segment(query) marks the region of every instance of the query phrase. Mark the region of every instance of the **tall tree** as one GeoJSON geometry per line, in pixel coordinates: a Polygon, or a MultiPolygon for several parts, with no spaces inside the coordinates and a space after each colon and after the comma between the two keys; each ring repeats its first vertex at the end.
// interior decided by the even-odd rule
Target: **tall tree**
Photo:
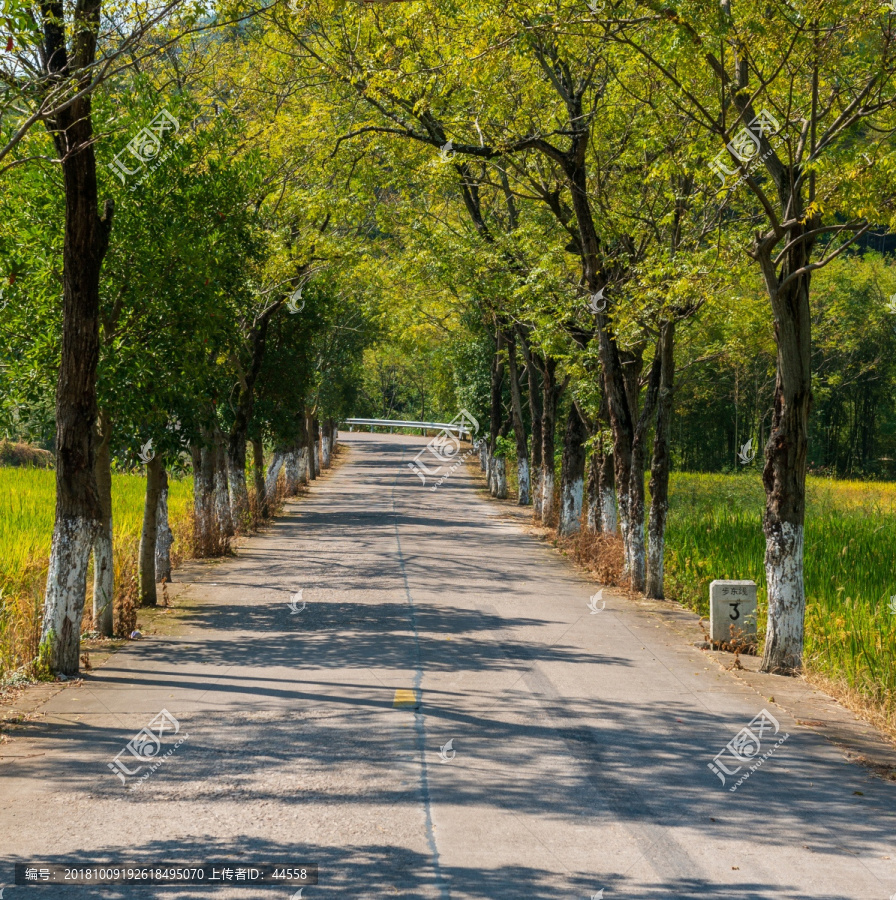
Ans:
{"type": "Polygon", "coordinates": [[[49,86],[66,85],[72,102],[56,111],[46,122],[62,167],[65,196],[65,231],[63,261],[63,334],[56,398],[56,513],[44,609],[41,652],[51,671],[70,675],[78,672],[81,618],[85,599],[88,560],[93,541],[103,519],[95,475],[95,425],[97,417],[96,371],[99,353],[99,274],[108,246],[114,204],[108,200],[100,214],[90,93],[82,93],[89,83],[95,61],[102,0],[81,0],[67,16],[62,2],[47,2],[41,6],[43,37],[41,56],[49,86]]]}
{"type": "Polygon", "coordinates": [[[883,142],[868,142],[867,136],[892,134],[896,124],[896,62],[892,22],[875,3],[818,2],[736,6],[723,0],[717,21],[708,20],[698,3],[683,3],[672,19],[659,4],[650,4],[655,15],[635,26],[622,21],[610,31],[662,75],[675,108],[703,133],[704,142],[694,142],[694,154],[716,155],[705,171],[722,179],[721,200],[749,217],[750,232],[736,232],[765,284],[775,330],[777,358],[773,419],[764,453],[766,565],[768,620],[762,671],[792,673],[802,665],[805,607],[803,564],[809,415],[812,401],[810,284],[813,274],[845,251],[870,225],[870,216],[890,216],[896,185],[884,166],[875,166],[869,154],[882,154],[883,142]],[[724,143],[724,149],[713,147],[708,138],[724,143]]]}

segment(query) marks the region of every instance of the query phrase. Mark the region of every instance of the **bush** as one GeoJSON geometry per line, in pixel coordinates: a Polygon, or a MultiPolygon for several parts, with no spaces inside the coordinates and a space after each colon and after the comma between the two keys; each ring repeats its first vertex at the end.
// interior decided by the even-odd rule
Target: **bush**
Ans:
{"type": "Polygon", "coordinates": [[[23,443],[13,442],[3,439],[0,442],[0,466],[9,467],[29,467],[49,469],[54,467],[55,461],[53,454],[46,450],[23,443]]]}

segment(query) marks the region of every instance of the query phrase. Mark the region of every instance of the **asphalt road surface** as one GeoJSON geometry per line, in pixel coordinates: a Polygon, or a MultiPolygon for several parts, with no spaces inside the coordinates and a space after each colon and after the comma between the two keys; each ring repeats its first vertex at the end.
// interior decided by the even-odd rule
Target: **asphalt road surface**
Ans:
{"type": "Polygon", "coordinates": [[[234,559],[208,569],[176,596],[189,612],[173,633],[134,642],[46,703],[43,718],[0,748],[0,884],[9,900],[24,898],[381,898],[771,898],[887,900],[896,890],[896,786],[875,779],[632,603],[608,593],[605,607],[587,605],[596,587],[479,493],[461,466],[433,492],[407,466],[426,441],[406,436],[344,435],[348,458],[283,515],[271,532],[251,539],[234,559]],[[320,866],[318,885],[252,885],[234,880],[185,886],[13,886],[14,862],[42,867],[229,868],[320,866]],[[743,764],[723,754],[725,782],[709,766],[731,741],[743,764]],[[759,752],[742,730],[752,724],[759,752]]]}

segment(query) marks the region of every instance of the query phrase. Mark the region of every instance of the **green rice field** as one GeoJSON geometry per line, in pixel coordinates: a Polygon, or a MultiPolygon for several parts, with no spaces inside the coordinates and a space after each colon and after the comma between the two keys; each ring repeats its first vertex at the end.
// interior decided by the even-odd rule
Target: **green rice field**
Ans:
{"type": "MultiPolygon", "coordinates": [[[[896,716],[896,616],[889,605],[896,594],[896,484],[808,479],[805,566],[807,613],[806,661],[810,668],[840,683],[884,711],[891,724],[896,716]]],[[[762,522],[764,494],[759,474],[715,475],[681,473],[672,476],[667,536],[667,594],[708,615],[709,583],[715,579],[753,579],[759,585],[760,633],[764,633],[766,603],[762,522]]]]}
{"type": "MultiPolygon", "coordinates": [[[[0,677],[25,663],[36,642],[54,520],[55,494],[55,472],[46,469],[0,467],[0,616],[0,677]]],[[[136,569],[136,551],[142,524],[145,477],[135,474],[114,474],[113,479],[113,524],[116,547],[115,560],[117,583],[136,569]]],[[[187,519],[192,501],[192,481],[172,479],[169,486],[169,513],[173,529],[187,519]]]]}

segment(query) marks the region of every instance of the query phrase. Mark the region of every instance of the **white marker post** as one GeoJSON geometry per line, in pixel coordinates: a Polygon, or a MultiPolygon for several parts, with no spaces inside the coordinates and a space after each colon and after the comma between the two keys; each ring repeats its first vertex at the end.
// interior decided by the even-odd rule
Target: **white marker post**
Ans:
{"type": "Polygon", "coordinates": [[[742,580],[716,580],[710,584],[710,633],[712,644],[716,646],[722,643],[755,643],[757,638],[757,589],[754,581],[742,580]]]}

